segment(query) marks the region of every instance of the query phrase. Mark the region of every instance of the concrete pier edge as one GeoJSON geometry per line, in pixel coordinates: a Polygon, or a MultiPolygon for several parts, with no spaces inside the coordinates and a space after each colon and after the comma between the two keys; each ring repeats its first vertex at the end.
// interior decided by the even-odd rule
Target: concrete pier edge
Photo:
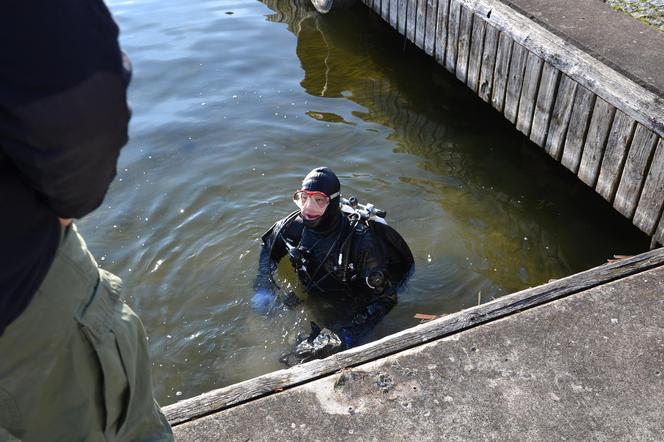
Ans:
{"type": "Polygon", "coordinates": [[[374,342],[339,353],[326,358],[268,374],[181,401],[163,408],[170,423],[174,426],[289,389],[334,373],[340,370],[366,363],[381,358],[494,321],[531,308],[664,265],[664,249],[657,249],[630,258],[607,264],[542,285],[528,289],[407,329],[374,342]]]}

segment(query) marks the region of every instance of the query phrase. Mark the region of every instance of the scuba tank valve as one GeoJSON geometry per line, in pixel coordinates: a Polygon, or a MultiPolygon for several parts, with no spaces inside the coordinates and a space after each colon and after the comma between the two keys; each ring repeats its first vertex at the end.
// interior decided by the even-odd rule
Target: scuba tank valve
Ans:
{"type": "Polygon", "coordinates": [[[376,208],[372,203],[361,204],[356,197],[352,196],[349,198],[340,198],[341,206],[341,211],[351,218],[354,217],[362,221],[371,220],[385,224],[388,222],[385,221],[386,211],[376,208]]]}

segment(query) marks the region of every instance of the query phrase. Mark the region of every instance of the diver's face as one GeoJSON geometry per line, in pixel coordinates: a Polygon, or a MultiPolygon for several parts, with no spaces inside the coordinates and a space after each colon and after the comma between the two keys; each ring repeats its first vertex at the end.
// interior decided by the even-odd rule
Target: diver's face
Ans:
{"type": "Polygon", "coordinates": [[[330,202],[330,198],[322,192],[312,192],[304,190],[300,190],[295,193],[293,199],[300,209],[301,214],[303,218],[308,221],[313,221],[321,217],[324,213],[330,202]]]}

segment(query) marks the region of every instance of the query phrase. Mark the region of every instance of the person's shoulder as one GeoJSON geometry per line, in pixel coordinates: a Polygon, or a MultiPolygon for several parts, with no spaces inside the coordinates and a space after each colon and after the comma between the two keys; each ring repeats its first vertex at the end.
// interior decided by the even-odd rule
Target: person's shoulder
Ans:
{"type": "Polygon", "coordinates": [[[265,237],[278,235],[282,233],[288,236],[291,236],[295,234],[299,234],[302,230],[304,225],[302,220],[299,215],[299,211],[291,213],[283,218],[274,223],[263,236],[265,237]]]}

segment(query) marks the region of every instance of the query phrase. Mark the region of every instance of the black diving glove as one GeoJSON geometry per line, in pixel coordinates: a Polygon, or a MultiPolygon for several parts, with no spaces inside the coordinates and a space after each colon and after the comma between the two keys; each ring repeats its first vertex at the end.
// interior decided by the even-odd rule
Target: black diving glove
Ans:
{"type": "Polygon", "coordinates": [[[285,353],[280,357],[280,361],[290,367],[295,365],[315,359],[321,359],[326,357],[343,349],[342,341],[336,333],[326,328],[322,329],[315,323],[311,322],[312,331],[310,336],[298,343],[290,353],[285,353]]]}

